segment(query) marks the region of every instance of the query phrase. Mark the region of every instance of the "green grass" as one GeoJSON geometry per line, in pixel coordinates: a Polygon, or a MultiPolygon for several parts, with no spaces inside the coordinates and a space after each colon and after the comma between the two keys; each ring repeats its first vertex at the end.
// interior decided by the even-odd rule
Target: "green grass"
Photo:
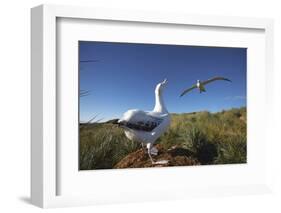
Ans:
{"type": "MultiPolygon", "coordinates": [[[[178,114],[172,114],[172,119],[170,127],[167,132],[158,139],[157,143],[161,143],[164,148],[168,149],[175,145],[187,149],[193,153],[193,157],[197,159],[202,164],[219,164],[246,163],[247,150],[246,141],[246,107],[237,109],[233,109],[216,113],[202,112],[178,114]]],[[[93,123],[95,124],[80,125],[80,170],[103,169],[110,169],[123,158],[130,153],[135,151],[140,148],[140,144],[128,140],[125,136],[123,130],[111,124],[105,123],[93,123]]]]}
{"type": "Polygon", "coordinates": [[[124,157],[130,153],[135,151],[140,148],[140,144],[130,141],[126,138],[122,129],[118,128],[111,124],[101,123],[94,124],[80,125],[80,145],[79,150],[80,154],[79,157],[80,159],[79,164],[81,170],[102,169],[110,169],[124,157]]]}

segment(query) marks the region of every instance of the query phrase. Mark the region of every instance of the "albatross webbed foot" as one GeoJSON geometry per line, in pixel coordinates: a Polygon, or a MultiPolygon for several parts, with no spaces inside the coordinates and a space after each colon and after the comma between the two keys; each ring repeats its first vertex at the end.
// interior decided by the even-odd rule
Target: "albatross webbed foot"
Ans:
{"type": "Polygon", "coordinates": [[[150,151],[152,155],[156,155],[154,156],[158,155],[158,149],[156,147],[152,147],[150,151]]]}
{"type": "Polygon", "coordinates": [[[152,153],[151,152],[152,148],[152,144],[150,143],[147,144],[147,149],[149,157],[153,165],[155,162],[152,157],[151,155],[152,153]]]}
{"type": "Polygon", "coordinates": [[[161,161],[157,161],[152,164],[161,165],[167,164],[170,162],[167,160],[159,160],[161,161]]]}
{"type": "Polygon", "coordinates": [[[156,155],[158,154],[158,152],[157,148],[153,147],[150,146],[152,146],[151,144],[147,144],[148,154],[150,159],[152,163],[152,164],[157,165],[161,165],[166,164],[170,161],[166,160],[154,161],[151,155],[151,154],[156,155]]]}

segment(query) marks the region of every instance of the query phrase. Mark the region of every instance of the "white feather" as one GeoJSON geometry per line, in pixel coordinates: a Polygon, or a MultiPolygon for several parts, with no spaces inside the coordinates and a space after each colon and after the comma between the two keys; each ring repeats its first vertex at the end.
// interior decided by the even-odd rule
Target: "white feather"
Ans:
{"type": "Polygon", "coordinates": [[[155,93],[155,105],[154,110],[150,111],[144,111],[136,109],[131,109],[124,113],[122,118],[121,118],[118,123],[125,122],[129,123],[133,125],[137,125],[141,123],[148,124],[152,124],[157,123],[156,127],[151,131],[147,131],[139,130],[125,126],[125,134],[128,139],[136,141],[147,144],[154,144],[157,139],[166,131],[170,124],[170,115],[167,110],[164,104],[162,97],[163,89],[167,83],[166,79],[164,82],[160,83],[156,86],[155,93]]]}

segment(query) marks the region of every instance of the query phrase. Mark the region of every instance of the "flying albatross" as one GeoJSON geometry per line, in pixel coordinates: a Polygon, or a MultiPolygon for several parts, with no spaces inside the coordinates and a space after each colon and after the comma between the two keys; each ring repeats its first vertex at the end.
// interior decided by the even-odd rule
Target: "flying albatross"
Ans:
{"type": "Polygon", "coordinates": [[[205,85],[212,82],[219,80],[222,80],[231,82],[232,81],[228,79],[223,77],[214,77],[212,78],[202,82],[199,80],[197,80],[197,83],[193,85],[191,86],[193,87],[188,88],[181,93],[180,97],[181,97],[192,90],[196,88],[198,88],[200,93],[205,92],[206,92],[205,85]]]}
{"type": "Polygon", "coordinates": [[[136,109],[131,109],[124,113],[122,118],[117,121],[120,127],[124,128],[125,136],[130,140],[140,142],[142,146],[146,145],[147,151],[152,164],[165,164],[169,162],[165,160],[159,161],[154,161],[151,155],[158,155],[158,150],[153,145],[158,138],[166,131],[170,124],[170,116],[165,106],[162,95],[165,88],[167,84],[166,78],[164,81],[158,84],[155,89],[155,108],[151,111],[144,111],[136,109]]]}

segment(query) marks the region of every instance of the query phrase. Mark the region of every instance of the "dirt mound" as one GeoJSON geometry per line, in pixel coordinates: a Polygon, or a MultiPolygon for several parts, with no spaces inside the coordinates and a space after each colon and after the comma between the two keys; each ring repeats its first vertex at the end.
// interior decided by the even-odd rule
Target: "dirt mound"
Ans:
{"type": "Polygon", "coordinates": [[[167,164],[152,164],[146,151],[147,150],[140,149],[130,154],[125,157],[114,166],[114,168],[136,168],[157,167],[178,166],[184,166],[197,165],[201,164],[198,161],[191,157],[191,154],[189,150],[175,146],[170,149],[166,150],[160,145],[155,145],[158,150],[158,155],[156,156],[152,156],[155,161],[165,160],[169,160],[167,164]]]}

